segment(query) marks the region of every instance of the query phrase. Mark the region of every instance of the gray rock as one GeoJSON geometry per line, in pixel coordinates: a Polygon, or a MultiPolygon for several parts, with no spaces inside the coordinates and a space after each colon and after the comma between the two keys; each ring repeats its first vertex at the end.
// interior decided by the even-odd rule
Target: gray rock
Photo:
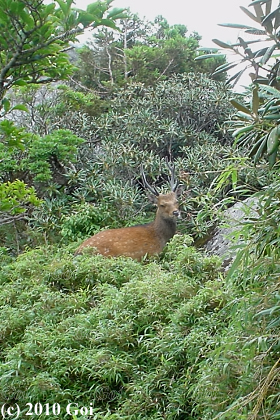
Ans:
{"type": "Polygon", "coordinates": [[[257,217],[258,199],[254,197],[250,197],[242,202],[238,202],[233,206],[225,211],[224,210],[223,217],[224,223],[217,227],[214,232],[213,236],[209,239],[205,245],[205,250],[212,255],[218,255],[222,259],[224,268],[228,269],[237,251],[233,246],[241,243],[243,241],[239,238],[236,242],[234,239],[234,232],[240,229],[242,223],[243,223],[250,217],[257,217]]]}

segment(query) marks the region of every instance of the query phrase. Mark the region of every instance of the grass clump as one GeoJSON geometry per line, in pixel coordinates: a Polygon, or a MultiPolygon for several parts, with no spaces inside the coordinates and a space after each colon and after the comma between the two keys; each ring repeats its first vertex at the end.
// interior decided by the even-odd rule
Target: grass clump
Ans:
{"type": "Polygon", "coordinates": [[[108,409],[122,418],[137,418],[139,412],[143,418],[150,418],[157,413],[173,413],[187,410],[173,400],[179,392],[183,401],[187,389],[183,384],[184,372],[190,368],[188,360],[192,360],[185,345],[188,336],[180,318],[177,314],[181,307],[194,298],[199,291],[209,287],[209,283],[215,282],[214,267],[218,264],[215,258],[206,258],[189,246],[189,238],[175,237],[162,259],[147,260],[144,264],[128,259],[107,259],[97,255],[74,258],[69,249],[42,248],[21,255],[18,260],[4,267],[1,276],[1,322],[4,327],[1,333],[1,366],[0,399],[10,403],[16,400],[23,406],[29,401],[58,402],[64,407],[73,400],[81,406],[92,404],[105,416],[108,409]]]}
{"type": "MultiPolygon", "coordinates": [[[[21,255],[16,261],[7,263],[2,269],[0,299],[2,303],[0,314],[1,329],[0,372],[0,400],[10,404],[16,401],[23,408],[27,402],[59,403],[61,407],[61,418],[67,418],[66,405],[73,402],[80,407],[92,407],[96,419],[142,420],[159,419],[236,419],[267,418],[259,414],[266,408],[271,420],[276,420],[274,406],[279,397],[277,386],[279,343],[275,318],[279,302],[272,277],[263,278],[263,267],[257,282],[249,281],[244,290],[241,270],[225,280],[217,258],[207,256],[190,246],[191,242],[188,236],[175,236],[162,256],[139,263],[126,258],[110,259],[97,255],[74,258],[71,249],[41,248],[21,255]]],[[[56,419],[55,415],[42,413],[41,418],[56,419]]]]}

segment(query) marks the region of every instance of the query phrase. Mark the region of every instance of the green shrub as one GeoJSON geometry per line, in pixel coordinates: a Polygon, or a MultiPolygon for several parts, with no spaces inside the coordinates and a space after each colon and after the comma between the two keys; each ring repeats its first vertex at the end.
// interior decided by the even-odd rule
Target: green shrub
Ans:
{"type": "MultiPolygon", "coordinates": [[[[128,419],[175,419],[190,418],[202,420],[247,418],[257,411],[259,419],[267,418],[272,420],[277,419],[279,339],[279,294],[277,290],[278,263],[266,255],[266,268],[259,266],[245,284],[242,280],[243,271],[235,271],[228,279],[224,279],[219,260],[201,253],[192,247],[190,237],[175,235],[161,256],[137,262],[128,258],[105,258],[99,255],[72,257],[76,243],[66,248],[45,247],[24,253],[13,262],[4,263],[0,276],[1,325],[0,360],[0,400],[11,404],[16,399],[23,408],[27,402],[40,400],[42,404],[59,402],[64,414],[68,403],[74,402],[81,406],[92,406],[97,418],[128,419]]],[[[44,415],[41,418],[58,418],[44,415]]]]}
{"type": "MultiPolygon", "coordinates": [[[[92,404],[105,416],[109,409],[112,415],[119,413],[120,419],[139,418],[137,413],[141,412],[142,418],[150,418],[160,413],[173,416],[177,412],[189,410],[189,404],[183,403],[186,393],[183,377],[191,365],[184,363],[194,358],[185,354],[190,352],[185,346],[186,334],[176,312],[190,299],[194,299],[199,289],[209,288],[215,277],[213,267],[218,265],[215,258],[206,258],[188,246],[191,239],[177,236],[171,243],[162,258],[139,263],[129,259],[107,259],[97,255],[92,257],[84,255],[74,259],[70,252],[75,247],[56,251],[50,247],[31,251],[20,256],[16,262],[4,266],[1,275],[1,323],[4,327],[1,333],[1,372],[0,389],[1,401],[12,402],[15,397],[23,407],[30,400],[53,403],[58,401],[64,409],[67,403],[74,401],[82,406],[92,404]],[[162,402],[152,403],[160,397],[162,402]],[[143,398],[138,395],[140,388],[143,398]],[[204,271],[203,278],[198,277],[204,271]],[[175,387],[173,378],[177,378],[175,387]],[[181,267],[176,266],[181,260],[181,267]]],[[[207,316],[224,303],[220,298],[220,304],[207,308],[207,316]]],[[[213,301],[213,292],[209,298],[213,301]]],[[[204,302],[208,299],[206,292],[204,302]]]]}
{"type": "Polygon", "coordinates": [[[279,300],[278,283],[280,271],[279,246],[279,184],[278,180],[254,196],[258,201],[258,205],[254,214],[244,223],[238,234],[244,239],[236,258],[229,272],[227,282],[235,291],[235,295],[229,303],[222,311],[228,319],[228,323],[221,334],[213,338],[214,348],[209,352],[208,356],[199,366],[197,377],[197,383],[193,388],[193,397],[196,403],[196,416],[202,419],[226,419],[233,420],[237,418],[248,419],[248,418],[273,420],[279,418],[278,402],[280,397],[279,390],[279,300]]]}

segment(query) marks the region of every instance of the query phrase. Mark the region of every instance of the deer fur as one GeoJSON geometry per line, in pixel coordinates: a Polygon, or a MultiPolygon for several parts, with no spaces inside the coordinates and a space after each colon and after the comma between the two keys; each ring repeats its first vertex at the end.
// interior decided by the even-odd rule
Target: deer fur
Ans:
{"type": "Polygon", "coordinates": [[[161,253],[165,245],[174,235],[176,231],[176,221],[180,214],[177,196],[178,184],[175,180],[174,175],[174,168],[171,168],[171,176],[170,180],[171,186],[171,192],[164,194],[159,194],[155,187],[151,187],[147,182],[144,172],[142,171],[143,184],[152,194],[153,199],[157,207],[156,216],[153,222],[141,225],[116,229],[109,229],[101,231],[83,242],[76,251],[75,256],[89,250],[93,253],[97,253],[107,257],[117,257],[121,256],[130,257],[139,261],[146,255],[155,255],[161,253]]]}

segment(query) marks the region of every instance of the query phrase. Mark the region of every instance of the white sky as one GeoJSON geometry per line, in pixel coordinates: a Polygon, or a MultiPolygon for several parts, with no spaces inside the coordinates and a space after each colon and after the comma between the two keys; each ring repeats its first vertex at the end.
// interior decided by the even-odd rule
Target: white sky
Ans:
{"type": "MultiPolygon", "coordinates": [[[[199,33],[202,37],[201,45],[207,47],[215,47],[211,40],[217,38],[226,42],[228,41],[235,42],[241,32],[235,29],[223,28],[216,25],[219,23],[244,23],[252,26],[254,22],[245,15],[239,7],[241,5],[247,8],[250,0],[137,0],[114,0],[111,7],[129,7],[132,12],[138,14],[140,18],[145,17],[152,21],[156,16],[161,15],[166,18],[169,24],[186,24],[189,33],[195,31],[199,33]]],[[[94,0],[76,0],[76,7],[84,9],[94,0]]],[[[249,10],[253,9],[250,6],[249,10]]]]}

